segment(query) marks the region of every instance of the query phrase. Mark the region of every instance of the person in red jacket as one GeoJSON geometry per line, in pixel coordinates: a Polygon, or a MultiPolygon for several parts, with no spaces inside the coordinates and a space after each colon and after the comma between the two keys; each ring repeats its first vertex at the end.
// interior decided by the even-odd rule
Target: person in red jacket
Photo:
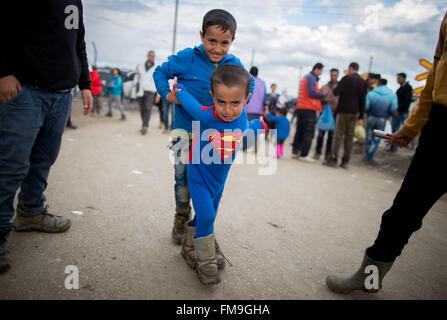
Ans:
{"type": "Polygon", "coordinates": [[[316,63],[311,72],[301,79],[299,90],[299,94],[296,107],[298,116],[297,127],[293,143],[292,157],[309,162],[314,162],[315,160],[308,156],[314,134],[317,121],[317,113],[322,111],[320,100],[326,97],[327,93],[325,94],[321,93],[318,86],[319,76],[323,73],[323,63],[316,63]]]}
{"type": "Polygon", "coordinates": [[[100,97],[102,92],[102,88],[103,84],[98,72],[97,71],[97,66],[93,64],[91,72],[90,70],[91,87],[91,91],[93,98],[93,105],[92,116],[96,110],[96,114],[100,114],[100,97]]]}

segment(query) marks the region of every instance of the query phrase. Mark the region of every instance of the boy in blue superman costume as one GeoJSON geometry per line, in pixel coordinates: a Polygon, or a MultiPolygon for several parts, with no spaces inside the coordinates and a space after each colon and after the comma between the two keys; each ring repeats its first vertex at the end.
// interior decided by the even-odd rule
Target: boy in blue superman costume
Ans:
{"type": "Polygon", "coordinates": [[[220,278],[217,264],[214,229],[214,223],[218,207],[229,171],[242,141],[243,136],[249,134],[253,135],[267,130],[266,124],[258,119],[248,122],[244,106],[250,98],[249,90],[251,81],[250,76],[246,70],[239,66],[233,65],[219,66],[211,75],[211,93],[214,103],[212,107],[204,107],[180,84],[174,87],[174,91],[183,108],[201,125],[193,127],[194,136],[191,152],[191,161],[188,166],[187,179],[195,213],[194,219],[188,222],[182,248],[182,255],[189,266],[195,268],[202,284],[208,285],[220,283],[220,278]]]}
{"type": "MultiPolygon", "coordinates": [[[[211,73],[219,66],[229,64],[243,66],[239,58],[229,53],[232,44],[235,39],[237,24],[235,18],[227,11],[220,9],[213,9],[206,13],[203,19],[200,35],[202,44],[193,48],[187,48],[169,57],[169,60],[156,68],[153,76],[158,93],[169,102],[175,103],[174,121],[173,130],[171,134],[172,142],[171,150],[176,154],[177,160],[174,165],[175,175],[174,193],[176,205],[174,223],[171,235],[174,244],[181,245],[184,237],[186,221],[190,219],[191,212],[190,195],[187,183],[187,156],[192,138],[192,123],[193,119],[190,115],[181,105],[170,88],[169,80],[177,77],[177,82],[182,83],[191,95],[202,105],[209,106],[213,103],[211,95],[209,94],[211,73]],[[188,134],[189,139],[182,139],[188,134]]],[[[218,253],[219,268],[224,268],[225,260],[218,253]]],[[[254,80],[251,86],[251,93],[254,88],[254,80]]]]}

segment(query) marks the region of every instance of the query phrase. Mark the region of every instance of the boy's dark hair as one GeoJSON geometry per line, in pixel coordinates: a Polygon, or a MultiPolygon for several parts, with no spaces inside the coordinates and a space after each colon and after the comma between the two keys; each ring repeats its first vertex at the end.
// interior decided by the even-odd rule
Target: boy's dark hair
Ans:
{"type": "Polygon", "coordinates": [[[360,70],[359,69],[359,64],[356,62],[351,62],[349,66],[349,68],[351,68],[356,71],[360,70]]]}
{"type": "Polygon", "coordinates": [[[386,80],[388,79],[381,78],[379,81],[380,85],[386,85],[388,81],[386,80]]]}
{"type": "Polygon", "coordinates": [[[234,39],[237,27],[236,19],[228,12],[224,10],[220,9],[213,9],[206,13],[203,19],[202,30],[203,35],[205,35],[207,28],[211,26],[219,26],[222,31],[225,32],[229,29],[232,34],[232,39],[234,39]]]}
{"type": "Polygon", "coordinates": [[[379,80],[381,79],[381,74],[374,74],[374,77],[373,75],[374,79],[379,80]]]}
{"type": "Polygon", "coordinates": [[[404,78],[405,80],[407,77],[408,76],[404,73],[398,73],[397,76],[400,76],[404,78]]]}
{"type": "Polygon", "coordinates": [[[288,111],[287,109],[288,108],[284,106],[283,108],[277,108],[277,113],[281,115],[286,115],[288,111]]]}
{"type": "Polygon", "coordinates": [[[92,65],[92,70],[97,70],[97,66],[96,65],[92,65]]]}
{"type": "Polygon", "coordinates": [[[222,65],[214,70],[211,76],[211,90],[214,95],[214,86],[217,84],[223,84],[229,87],[238,86],[245,87],[246,91],[246,96],[248,96],[250,90],[251,80],[250,74],[243,68],[239,66],[235,65],[222,65]]]}
{"type": "Polygon", "coordinates": [[[250,72],[250,74],[256,77],[257,77],[258,73],[258,68],[256,66],[252,66],[254,67],[251,67],[250,72]]]}
{"type": "Polygon", "coordinates": [[[324,66],[322,63],[318,62],[313,66],[313,67],[312,71],[316,69],[322,69],[324,66]]]}
{"type": "Polygon", "coordinates": [[[339,69],[335,68],[334,68],[329,71],[331,72],[335,72],[339,73],[339,69]]]}

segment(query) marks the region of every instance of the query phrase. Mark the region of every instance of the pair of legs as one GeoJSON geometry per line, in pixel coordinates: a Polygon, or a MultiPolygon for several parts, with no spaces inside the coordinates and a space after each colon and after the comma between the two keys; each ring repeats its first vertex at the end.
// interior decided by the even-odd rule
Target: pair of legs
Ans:
{"type": "Polygon", "coordinates": [[[100,95],[98,94],[94,94],[92,95],[93,99],[93,104],[92,115],[96,112],[96,114],[100,114],[101,105],[100,104],[100,95]]]}
{"type": "Polygon", "coordinates": [[[72,97],[70,92],[60,93],[52,93],[39,90],[23,85],[22,89],[17,96],[5,103],[0,103],[0,232],[7,233],[14,229],[14,225],[10,222],[14,214],[13,204],[15,195],[20,186],[18,206],[29,216],[38,216],[44,211],[45,196],[43,194],[47,186],[47,181],[51,167],[57,159],[61,144],[61,140],[69,115],[72,97]]]}
{"type": "Polygon", "coordinates": [[[117,95],[109,95],[108,101],[108,105],[109,111],[108,113],[111,117],[112,113],[112,108],[113,104],[117,104],[122,116],[122,118],[125,118],[124,107],[121,101],[121,96],[117,95]]]}
{"type": "Polygon", "coordinates": [[[331,160],[337,162],[339,152],[342,142],[344,146],[344,151],[342,159],[342,163],[349,163],[350,157],[352,150],[354,134],[356,123],[358,119],[357,114],[338,114],[336,117],[336,121],[332,148],[333,146],[331,160]]]}
{"type": "Polygon", "coordinates": [[[366,160],[372,160],[374,156],[378,149],[379,145],[382,139],[374,136],[374,130],[384,131],[386,124],[386,119],[374,116],[368,116],[366,126],[366,160]]]}
{"type": "Polygon", "coordinates": [[[165,128],[165,130],[171,130],[173,129],[174,115],[174,104],[167,101],[168,100],[163,99],[163,121],[165,128]]]}
{"type": "Polygon", "coordinates": [[[447,140],[447,132],[444,127],[447,120],[447,107],[434,104],[431,111],[428,121],[422,130],[418,147],[399,191],[394,199],[392,207],[383,213],[380,230],[374,244],[367,250],[367,254],[373,259],[379,261],[392,261],[398,257],[412,234],[421,228],[423,219],[429,210],[447,191],[447,172],[445,168],[445,158],[439,156],[439,142],[447,140]]]}
{"type": "Polygon", "coordinates": [[[318,136],[317,138],[316,155],[320,156],[322,153],[322,151],[324,140],[327,131],[326,148],[325,153],[326,159],[329,159],[331,154],[332,146],[333,135],[333,131],[327,130],[319,130],[318,136]]]}
{"type": "Polygon", "coordinates": [[[297,116],[298,118],[297,123],[297,127],[293,143],[293,147],[292,152],[295,155],[299,155],[302,157],[307,157],[311,146],[315,131],[315,127],[317,122],[317,116],[316,111],[312,110],[304,109],[297,109],[297,116]]]}
{"type": "Polygon", "coordinates": [[[140,112],[142,121],[142,128],[148,128],[151,115],[152,107],[154,103],[156,94],[155,93],[155,92],[148,91],[144,91],[144,93],[143,97],[139,97],[138,99],[138,103],[140,108],[140,112]]]}
{"type": "MultiPolygon", "coordinates": [[[[407,114],[400,114],[397,116],[393,116],[391,122],[392,131],[393,133],[396,132],[400,129],[404,122],[407,117],[407,114]]],[[[394,151],[397,151],[397,147],[391,145],[390,149],[394,151]]]]}
{"type": "Polygon", "coordinates": [[[284,144],[284,140],[281,139],[277,139],[276,153],[276,157],[279,158],[281,158],[283,156],[284,144]]]}
{"type": "Polygon", "coordinates": [[[214,194],[211,193],[203,182],[194,179],[195,168],[191,166],[188,172],[188,184],[193,204],[195,215],[193,219],[190,223],[190,226],[196,227],[195,239],[208,236],[214,233],[214,222],[216,217],[219,204],[223,192],[223,188],[214,194]]]}

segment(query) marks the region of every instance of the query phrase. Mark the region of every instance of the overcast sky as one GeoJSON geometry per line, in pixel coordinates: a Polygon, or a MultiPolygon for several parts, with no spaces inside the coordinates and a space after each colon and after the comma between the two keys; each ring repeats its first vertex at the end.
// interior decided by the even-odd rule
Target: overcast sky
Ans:
{"type": "MultiPolygon", "coordinates": [[[[342,1],[326,0],[272,0],[268,1],[250,0],[179,0],[176,51],[200,44],[200,31],[204,14],[211,9],[220,8],[229,11],[237,20],[236,38],[229,52],[239,57],[246,68],[250,68],[254,49],[254,63],[259,69],[259,77],[266,81],[268,88],[275,81],[280,92],[286,89],[289,96],[297,96],[299,76],[308,73],[316,62],[322,62],[326,67],[320,81],[320,87],[329,80],[328,74],[331,67],[344,71],[352,60],[360,63],[360,73],[368,72],[370,57],[373,56],[371,72],[379,73],[389,80],[389,87],[396,89],[395,73],[405,72],[414,88],[423,84],[413,79],[416,75],[425,71],[418,63],[419,57],[432,61],[442,19],[447,10],[446,0],[381,0],[346,0],[342,1]]],[[[93,62],[92,40],[96,43],[98,64],[134,69],[138,62],[145,60],[148,50],[156,51],[156,64],[163,63],[172,52],[175,0],[84,0],[84,20],[89,61],[93,62]]]]}

